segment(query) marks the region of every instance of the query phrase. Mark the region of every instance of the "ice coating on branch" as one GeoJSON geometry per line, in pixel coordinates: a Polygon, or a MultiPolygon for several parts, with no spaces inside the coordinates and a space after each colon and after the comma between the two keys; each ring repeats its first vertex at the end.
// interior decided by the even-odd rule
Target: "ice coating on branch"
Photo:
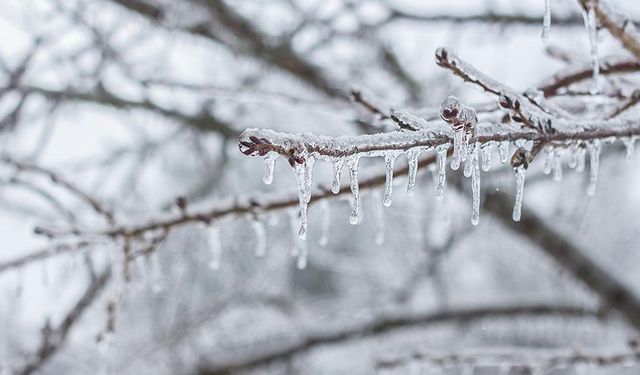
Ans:
{"type": "Polygon", "coordinates": [[[549,34],[551,26],[551,0],[545,0],[544,16],[543,21],[543,28],[542,35],[541,37],[543,42],[547,42],[549,38],[549,34]]]}
{"type": "Polygon", "coordinates": [[[220,231],[219,227],[215,225],[211,225],[208,229],[207,243],[211,257],[208,264],[209,268],[213,270],[217,270],[220,268],[220,264],[222,251],[222,247],[220,231]]]}
{"type": "Polygon", "coordinates": [[[254,231],[255,239],[255,255],[258,257],[263,257],[266,255],[267,247],[267,243],[266,232],[264,223],[260,220],[256,218],[251,220],[251,225],[254,231]]]}
{"type": "Polygon", "coordinates": [[[441,145],[436,148],[437,156],[438,173],[438,177],[436,187],[436,199],[441,200],[443,199],[446,186],[446,159],[449,146],[448,144],[444,144],[446,145],[441,145]]]}
{"type": "Polygon", "coordinates": [[[597,183],[599,168],[599,160],[601,149],[601,145],[599,140],[594,140],[587,145],[589,154],[590,166],[589,183],[587,189],[587,194],[592,197],[596,191],[597,183]]]}
{"type": "Polygon", "coordinates": [[[498,143],[498,149],[499,159],[501,164],[505,164],[508,160],[509,154],[508,156],[509,150],[509,141],[503,141],[498,143]]]}
{"type": "Polygon", "coordinates": [[[408,167],[408,173],[407,194],[412,196],[415,192],[415,185],[417,173],[418,161],[419,156],[423,149],[417,148],[413,148],[407,151],[408,167]]]}
{"type": "Polygon", "coordinates": [[[483,171],[487,172],[490,170],[491,166],[491,160],[493,144],[492,142],[488,142],[482,146],[481,149],[482,165],[481,163],[482,169],[483,171]]]}
{"type": "Polygon", "coordinates": [[[297,235],[302,239],[306,239],[308,222],[307,215],[308,204],[311,197],[311,192],[313,168],[315,159],[309,155],[303,162],[302,164],[295,164],[293,168],[295,172],[298,191],[299,201],[300,228],[297,235]]]}
{"type": "Polygon", "coordinates": [[[331,190],[333,194],[338,194],[340,190],[340,180],[341,172],[344,162],[343,158],[338,158],[333,161],[333,170],[334,172],[332,185],[331,190]]]}
{"type": "Polygon", "coordinates": [[[635,145],[636,139],[635,135],[630,137],[622,138],[622,141],[625,146],[626,152],[626,159],[630,161],[633,157],[635,150],[635,145]]]}
{"type": "Polygon", "coordinates": [[[393,181],[394,165],[396,159],[400,153],[398,152],[390,152],[385,155],[384,159],[385,163],[385,185],[383,201],[384,206],[387,207],[391,206],[392,200],[393,181]]]}
{"type": "Polygon", "coordinates": [[[331,221],[331,211],[330,206],[328,200],[324,199],[326,200],[321,200],[320,205],[322,212],[322,220],[321,235],[318,243],[321,247],[325,247],[329,242],[329,233],[331,221]]]}
{"type": "Polygon", "coordinates": [[[561,181],[562,179],[562,165],[561,154],[559,150],[555,150],[553,153],[553,179],[556,181],[561,181]]]}
{"type": "Polygon", "coordinates": [[[360,155],[355,155],[347,159],[347,165],[349,170],[350,182],[350,188],[352,193],[351,206],[351,211],[349,221],[352,225],[358,224],[360,220],[360,199],[358,177],[358,170],[360,155]]]}
{"type": "Polygon", "coordinates": [[[512,219],[517,222],[521,219],[522,204],[523,200],[524,186],[526,174],[526,168],[522,165],[515,168],[516,186],[516,194],[513,212],[512,219]]]}
{"type": "Polygon", "coordinates": [[[270,152],[264,156],[265,168],[265,172],[263,178],[263,182],[268,185],[269,185],[273,182],[273,178],[276,159],[281,155],[275,152],[270,152]]]}
{"type": "Polygon", "coordinates": [[[592,91],[593,95],[599,92],[599,84],[600,66],[598,54],[598,40],[597,19],[595,9],[595,0],[588,1],[587,8],[583,14],[586,29],[588,34],[590,46],[590,54],[592,62],[594,86],[592,91]]]}
{"type": "MultiPolygon", "coordinates": [[[[471,147],[473,147],[473,151],[470,155],[472,168],[472,211],[471,222],[473,225],[477,225],[479,221],[480,197],[480,177],[479,154],[480,143],[477,143],[471,147]]],[[[469,163],[469,160],[466,162],[469,163]]]]}

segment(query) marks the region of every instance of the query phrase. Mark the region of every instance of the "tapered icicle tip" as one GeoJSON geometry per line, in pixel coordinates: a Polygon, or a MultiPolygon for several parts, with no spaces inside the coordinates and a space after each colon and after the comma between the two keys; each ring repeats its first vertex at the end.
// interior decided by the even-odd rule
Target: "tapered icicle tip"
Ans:
{"type": "Polygon", "coordinates": [[[408,172],[407,194],[412,196],[415,192],[415,186],[417,174],[418,162],[418,158],[420,154],[421,150],[419,148],[415,148],[408,151],[407,150],[408,166],[409,169],[408,172]]]}
{"type": "Polygon", "coordinates": [[[391,152],[386,154],[384,158],[385,164],[385,186],[383,200],[383,205],[386,207],[390,207],[392,203],[393,178],[394,170],[394,165],[395,161],[399,154],[400,153],[395,152],[391,152]]]}
{"type": "Polygon", "coordinates": [[[351,156],[347,161],[349,171],[350,181],[350,188],[352,193],[351,206],[351,211],[349,221],[352,225],[357,225],[360,221],[360,199],[358,177],[358,170],[360,155],[351,156]]]}
{"type": "Polygon", "coordinates": [[[472,212],[471,223],[476,226],[479,222],[480,198],[480,175],[479,156],[479,152],[480,144],[476,143],[475,145],[471,146],[473,150],[470,154],[467,163],[471,163],[472,191],[472,212]]]}
{"type": "Polygon", "coordinates": [[[436,187],[436,199],[441,200],[443,199],[446,186],[446,160],[449,144],[447,144],[438,146],[436,150],[437,154],[438,175],[438,179],[436,187]]]}

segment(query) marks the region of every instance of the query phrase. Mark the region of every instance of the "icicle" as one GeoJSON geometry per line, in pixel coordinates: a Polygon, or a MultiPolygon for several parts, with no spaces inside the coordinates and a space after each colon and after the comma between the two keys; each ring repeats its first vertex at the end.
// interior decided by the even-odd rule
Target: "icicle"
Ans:
{"type": "Polygon", "coordinates": [[[586,151],[584,147],[579,147],[578,149],[577,156],[577,160],[576,171],[580,173],[584,171],[585,167],[585,157],[586,151]]]}
{"type": "Polygon", "coordinates": [[[375,244],[379,246],[383,245],[385,240],[385,214],[384,210],[383,205],[380,204],[380,193],[377,191],[373,191],[373,198],[374,212],[377,225],[377,228],[375,240],[375,244]]]}
{"type": "Polygon", "coordinates": [[[503,141],[498,144],[498,151],[500,162],[501,164],[505,164],[508,160],[509,146],[510,141],[503,141]]]}
{"type": "Polygon", "coordinates": [[[351,201],[352,208],[349,220],[352,225],[358,224],[360,220],[360,199],[359,195],[358,172],[358,168],[360,156],[356,155],[351,157],[347,160],[347,164],[349,169],[350,181],[350,186],[352,194],[352,203],[351,201]]]}
{"type": "Polygon", "coordinates": [[[526,174],[526,170],[524,166],[519,166],[515,168],[516,182],[516,194],[515,201],[512,218],[515,221],[520,221],[521,217],[522,203],[523,200],[524,186],[526,174]]]}
{"type": "MultiPolygon", "coordinates": [[[[472,213],[471,222],[473,225],[477,225],[479,221],[480,197],[480,175],[479,156],[479,152],[480,144],[476,143],[473,147],[474,152],[470,155],[472,167],[472,213]]],[[[466,161],[469,163],[469,160],[466,161]]]]}
{"type": "Polygon", "coordinates": [[[599,168],[599,158],[601,150],[600,140],[593,140],[588,146],[590,162],[590,168],[589,183],[587,189],[587,194],[592,197],[595,194],[597,183],[599,168]]]}
{"type": "Polygon", "coordinates": [[[477,148],[474,144],[474,146],[467,145],[467,157],[465,161],[464,170],[463,168],[463,173],[466,178],[471,177],[472,173],[473,165],[473,155],[477,152],[477,148]]]}
{"type": "Polygon", "coordinates": [[[491,164],[492,149],[493,145],[490,141],[481,147],[482,166],[482,170],[486,172],[490,170],[491,164]]]}
{"type": "Polygon", "coordinates": [[[322,211],[323,218],[322,221],[321,236],[318,243],[321,247],[325,247],[329,241],[329,234],[331,219],[331,213],[330,206],[328,200],[323,199],[320,204],[322,211]]]}
{"type": "Polygon", "coordinates": [[[276,159],[279,157],[279,154],[274,152],[270,152],[264,156],[265,168],[265,172],[263,178],[263,182],[268,185],[269,185],[273,182],[273,178],[276,159]]]}
{"type": "Polygon", "coordinates": [[[310,200],[311,196],[312,174],[313,172],[314,158],[310,155],[304,162],[303,164],[295,164],[294,169],[296,177],[299,198],[300,228],[297,235],[302,239],[306,239],[307,228],[308,224],[307,213],[308,204],[310,200]]]}
{"type": "Polygon", "coordinates": [[[569,160],[568,165],[571,168],[576,168],[578,161],[579,144],[572,144],[570,148],[570,156],[569,160]]]}
{"type": "Polygon", "coordinates": [[[549,148],[545,148],[544,151],[545,151],[544,168],[543,172],[547,175],[551,173],[553,165],[554,151],[553,149],[549,148]]]}
{"type": "Polygon", "coordinates": [[[454,132],[454,138],[453,153],[450,164],[453,171],[459,168],[461,160],[461,154],[465,152],[463,152],[462,147],[464,136],[464,129],[456,129],[454,132]]]}
{"type": "Polygon", "coordinates": [[[553,154],[553,179],[556,181],[561,181],[562,179],[562,164],[561,155],[559,151],[554,151],[553,154]]]}
{"type": "Polygon", "coordinates": [[[399,154],[398,152],[391,152],[386,154],[384,158],[385,164],[385,188],[383,202],[384,206],[389,207],[392,202],[393,177],[395,160],[399,154]]]}
{"type": "Polygon", "coordinates": [[[344,159],[336,159],[333,163],[334,176],[331,189],[334,194],[338,194],[340,190],[340,177],[342,168],[344,163],[344,159]]]}
{"type": "Polygon", "coordinates": [[[409,169],[408,172],[407,194],[412,196],[415,192],[415,185],[417,173],[418,162],[418,158],[422,150],[419,148],[415,148],[407,150],[408,166],[409,169]]]}
{"type": "Polygon", "coordinates": [[[636,138],[637,137],[633,136],[632,137],[622,138],[622,142],[624,143],[626,150],[626,159],[630,161],[633,157],[633,155],[635,151],[635,144],[636,138]]]}
{"type": "Polygon", "coordinates": [[[218,270],[220,268],[220,264],[222,248],[221,240],[220,231],[218,226],[212,225],[208,230],[208,245],[211,258],[208,265],[210,269],[214,270],[218,270]]]}
{"type": "Polygon", "coordinates": [[[543,23],[542,40],[545,44],[547,42],[549,38],[549,34],[551,26],[551,0],[545,0],[545,6],[543,23]]]}
{"type": "Polygon", "coordinates": [[[443,199],[446,185],[446,158],[449,146],[449,144],[445,144],[437,147],[436,149],[437,153],[438,175],[437,183],[436,188],[436,199],[441,200],[443,199]]]}
{"type": "Polygon", "coordinates": [[[597,19],[595,11],[595,0],[588,1],[587,9],[584,14],[584,22],[588,33],[590,46],[590,52],[593,68],[593,74],[594,86],[592,90],[592,94],[597,94],[599,91],[599,85],[600,65],[598,55],[598,50],[597,19]]]}
{"type": "Polygon", "coordinates": [[[251,219],[251,224],[254,231],[255,237],[255,255],[258,257],[263,257],[266,255],[267,247],[267,243],[265,226],[263,222],[257,218],[251,219]]]}
{"type": "Polygon", "coordinates": [[[299,245],[300,245],[298,253],[297,263],[296,264],[297,268],[301,270],[306,268],[307,264],[308,252],[307,242],[305,241],[300,241],[299,245]]]}

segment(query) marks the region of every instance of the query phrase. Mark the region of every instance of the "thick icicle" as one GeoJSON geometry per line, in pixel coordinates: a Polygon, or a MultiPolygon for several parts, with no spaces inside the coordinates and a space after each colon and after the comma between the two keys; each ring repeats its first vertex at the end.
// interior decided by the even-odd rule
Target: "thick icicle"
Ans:
{"type": "Polygon", "coordinates": [[[590,164],[590,168],[589,183],[587,189],[587,194],[592,197],[595,194],[596,190],[599,168],[599,158],[601,150],[601,145],[599,140],[593,140],[588,146],[590,164]]]}
{"type": "Polygon", "coordinates": [[[377,191],[373,191],[373,198],[374,212],[375,218],[377,225],[377,229],[375,239],[375,244],[379,246],[383,245],[385,240],[385,214],[383,205],[380,204],[380,193],[377,191]]]}
{"type": "Polygon", "coordinates": [[[412,196],[415,192],[415,185],[417,173],[418,163],[418,158],[422,150],[418,148],[415,148],[407,150],[408,166],[409,169],[408,172],[407,194],[412,196]]]}
{"type": "Polygon", "coordinates": [[[436,188],[436,199],[441,200],[443,199],[446,186],[446,160],[449,144],[439,145],[436,149],[437,153],[438,174],[438,178],[436,188]]]}
{"type": "Polygon", "coordinates": [[[392,202],[393,178],[395,160],[399,154],[398,152],[391,152],[386,154],[384,158],[385,164],[385,186],[383,202],[384,206],[389,207],[392,202]]]}
{"type": "Polygon", "coordinates": [[[265,226],[263,222],[256,218],[251,220],[251,224],[254,231],[255,237],[255,252],[256,256],[260,257],[264,257],[266,255],[267,247],[267,243],[265,226]]]}
{"type": "Polygon", "coordinates": [[[547,42],[549,38],[549,34],[551,26],[551,0],[545,0],[545,5],[543,22],[542,41],[546,43],[547,42]]]}
{"type": "Polygon", "coordinates": [[[500,162],[501,164],[505,164],[508,160],[509,146],[510,141],[503,141],[498,144],[498,151],[500,162]]]}
{"type": "Polygon", "coordinates": [[[459,168],[461,160],[461,156],[464,152],[462,148],[464,138],[464,129],[456,129],[454,132],[454,138],[453,153],[450,164],[453,171],[459,168]]]}
{"type": "Polygon", "coordinates": [[[543,172],[548,175],[552,172],[554,155],[555,151],[551,148],[545,148],[544,151],[545,152],[544,167],[543,172]]]}
{"type": "Polygon", "coordinates": [[[350,178],[350,188],[352,193],[351,208],[351,212],[349,220],[352,225],[358,224],[360,220],[360,198],[359,194],[358,171],[359,162],[360,156],[356,155],[349,158],[347,162],[350,178]]]}
{"type": "Polygon", "coordinates": [[[627,160],[631,160],[635,151],[635,144],[636,138],[637,137],[633,136],[632,137],[622,138],[622,142],[624,143],[626,150],[626,158],[627,160]]]}
{"type": "Polygon", "coordinates": [[[263,182],[268,185],[273,182],[273,178],[276,159],[279,157],[279,154],[274,152],[270,152],[264,156],[265,168],[265,172],[263,178],[263,182]]]}
{"type": "Polygon", "coordinates": [[[562,165],[561,154],[559,150],[555,150],[553,154],[553,179],[556,181],[561,181],[562,179],[562,165]]]}
{"type": "MultiPolygon", "coordinates": [[[[471,222],[473,225],[477,225],[479,221],[480,197],[480,177],[479,154],[478,150],[480,147],[479,143],[472,146],[474,151],[470,156],[471,160],[472,170],[472,211],[471,222]]],[[[470,159],[466,161],[469,163],[470,159]]]]}
{"type": "Polygon", "coordinates": [[[325,199],[320,202],[323,217],[322,222],[321,235],[318,243],[321,247],[325,247],[329,241],[329,233],[331,221],[331,212],[329,202],[325,199]]]}
{"type": "Polygon", "coordinates": [[[584,171],[585,167],[585,163],[586,151],[584,147],[579,147],[578,146],[576,171],[580,173],[584,171]]]}
{"type": "Polygon", "coordinates": [[[211,258],[208,264],[209,268],[213,270],[217,270],[220,268],[220,264],[222,251],[222,247],[220,231],[219,227],[215,225],[211,225],[208,230],[208,245],[211,258]]]}
{"type": "Polygon", "coordinates": [[[340,181],[341,171],[344,163],[343,159],[339,158],[334,161],[333,164],[334,175],[331,189],[334,194],[338,194],[340,190],[340,181]]]}
{"type": "Polygon", "coordinates": [[[522,203],[523,200],[524,186],[526,174],[526,170],[524,166],[520,166],[515,168],[516,182],[516,194],[514,207],[512,217],[513,221],[520,221],[521,217],[522,203]]]}
{"type": "Polygon", "coordinates": [[[577,144],[572,144],[570,147],[570,155],[568,163],[569,168],[576,168],[576,167],[578,163],[578,159],[579,145],[577,144]]]}
{"type": "Polygon", "coordinates": [[[482,170],[486,172],[490,170],[491,164],[491,160],[493,144],[490,142],[488,142],[481,147],[482,166],[482,170]]]}
{"type": "Polygon", "coordinates": [[[588,1],[587,9],[584,13],[584,22],[588,33],[590,46],[590,52],[593,68],[593,74],[594,86],[592,90],[594,94],[599,92],[600,64],[598,54],[598,40],[597,19],[595,11],[595,0],[588,1]]]}
{"type": "Polygon", "coordinates": [[[300,228],[297,235],[302,239],[306,239],[307,228],[308,224],[307,213],[308,204],[310,200],[311,196],[312,174],[313,172],[314,158],[310,156],[301,164],[295,164],[294,169],[296,177],[299,198],[300,228]]]}
{"type": "Polygon", "coordinates": [[[464,167],[463,171],[463,175],[468,178],[469,177],[471,177],[473,168],[473,161],[474,155],[478,152],[477,148],[479,147],[475,145],[468,145],[467,148],[467,158],[466,158],[464,167]]]}

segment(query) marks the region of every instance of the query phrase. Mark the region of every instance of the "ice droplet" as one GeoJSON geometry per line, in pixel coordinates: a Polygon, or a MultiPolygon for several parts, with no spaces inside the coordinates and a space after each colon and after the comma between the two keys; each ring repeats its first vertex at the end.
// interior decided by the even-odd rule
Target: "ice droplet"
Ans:
{"type": "Polygon", "coordinates": [[[390,152],[385,155],[384,159],[385,163],[385,186],[383,202],[384,206],[387,207],[391,206],[392,202],[393,178],[394,169],[394,165],[395,161],[399,154],[398,152],[390,152]]]}
{"type": "Polygon", "coordinates": [[[464,129],[456,129],[454,132],[454,139],[453,152],[450,164],[452,170],[458,170],[461,160],[461,155],[463,152],[462,147],[463,149],[464,129]]]}
{"type": "Polygon", "coordinates": [[[222,249],[220,230],[218,226],[213,225],[208,228],[208,245],[211,258],[208,265],[210,269],[214,270],[218,270],[220,268],[220,264],[222,249]]]}
{"type": "Polygon", "coordinates": [[[325,247],[329,242],[329,233],[331,221],[331,211],[330,206],[328,200],[325,199],[321,201],[320,205],[322,212],[323,217],[322,221],[321,236],[318,243],[321,247],[325,247]]]}
{"type": "Polygon", "coordinates": [[[334,175],[331,190],[333,194],[338,194],[340,190],[340,181],[341,171],[344,163],[343,159],[340,158],[333,161],[333,165],[334,175]]]}
{"type": "Polygon", "coordinates": [[[251,225],[254,231],[255,239],[255,255],[258,257],[263,257],[266,255],[267,247],[267,242],[265,226],[263,222],[259,218],[255,218],[251,220],[251,225]]]}
{"type": "Polygon", "coordinates": [[[438,174],[438,178],[436,188],[436,199],[441,200],[443,199],[446,186],[446,160],[449,144],[439,145],[436,149],[437,153],[438,174]]]}
{"type": "Polygon", "coordinates": [[[556,181],[561,181],[562,179],[562,165],[561,154],[559,150],[555,150],[553,153],[553,179],[556,181]]]}
{"type": "Polygon", "coordinates": [[[492,142],[486,142],[481,148],[482,166],[482,170],[486,172],[490,170],[491,165],[491,161],[492,151],[493,146],[492,142]]]}
{"type": "Polygon", "coordinates": [[[509,146],[510,142],[508,141],[501,141],[498,145],[498,149],[499,159],[501,164],[505,164],[508,160],[509,146]]]}
{"type": "Polygon", "coordinates": [[[360,220],[360,199],[359,192],[358,173],[358,169],[360,156],[358,155],[350,156],[347,162],[350,178],[350,188],[352,193],[351,206],[351,212],[349,220],[352,225],[358,224],[360,220]]]}
{"type": "Polygon", "coordinates": [[[270,152],[264,156],[265,168],[265,172],[263,178],[263,182],[269,186],[273,181],[274,171],[276,161],[280,154],[274,152],[270,152]]]}
{"type": "Polygon", "coordinates": [[[587,189],[587,194],[592,197],[595,194],[596,190],[599,168],[599,158],[601,150],[601,145],[599,140],[593,140],[588,146],[590,165],[589,183],[587,189]]]}
{"type": "MultiPolygon", "coordinates": [[[[480,175],[479,156],[479,152],[480,144],[476,143],[475,145],[471,146],[473,149],[473,151],[469,157],[471,158],[472,172],[472,210],[471,223],[476,226],[479,222],[480,196],[480,175]]],[[[466,162],[469,163],[469,158],[466,162]]]]}
{"type": "Polygon", "coordinates": [[[523,200],[524,186],[526,174],[526,170],[524,166],[519,166],[515,168],[516,184],[516,194],[514,207],[512,217],[513,221],[520,221],[521,217],[522,204],[523,200]]]}
{"type": "Polygon", "coordinates": [[[422,150],[419,148],[412,148],[407,151],[408,165],[408,172],[407,194],[412,196],[415,192],[415,185],[417,173],[418,163],[418,158],[422,150]]]}
{"type": "Polygon", "coordinates": [[[551,0],[545,0],[545,5],[543,23],[542,37],[541,37],[543,42],[545,43],[549,40],[549,36],[551,25],[551,0]]]}

